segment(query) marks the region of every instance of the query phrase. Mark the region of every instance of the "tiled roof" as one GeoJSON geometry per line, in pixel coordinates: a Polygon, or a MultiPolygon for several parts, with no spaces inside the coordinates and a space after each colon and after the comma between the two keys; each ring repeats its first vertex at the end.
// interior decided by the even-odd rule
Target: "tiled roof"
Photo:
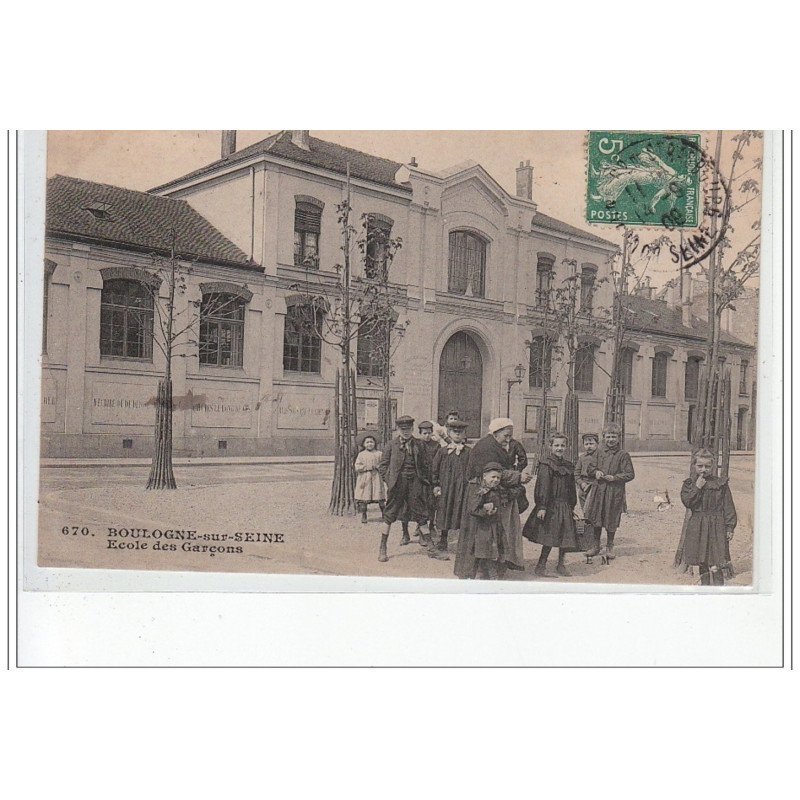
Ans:
{"type": "Polygon", "coordinates": [[[578,228],[542,213],[537,210],[536,214],[533,218],[533,225],[541,227],[558,232],[574,236],[579,236],[585,239],[618,249],[619,245],[615,244],[592,233],[578,228]]]}
{"type": "Polygon", "coordinates": [[[102,243],[145,252],[168,253],[171,245],[170,230],[175,227],[177,248],[180,257],[261,270],[248,257],[185,201],[79,179],[58,175],[48,180],[46,204],[46,228],[48,235],[102,243]]]}
{"type": "MultiPolygon", "coordinates": [[[[704,342],[707,338],[709,327],[706,321],[693,315],[691,319],[691,327],[683,326],[681,309],[673,307],[663,300],[653,299],[640,295],[630,295],[626,300],[626,305],[633,313],[633,321],[630,325],[631,330],[630,337],[634,339],[636,330],[644,332],[654,333],[693,339],[704,342]]],[[[722,330],[720,337],[721,343],[733,346],[754,347],[722,330]]]]}
{"type": "Polygon", "coordinates": [[[395,180],[395,175],[403,165],[397,162],[376,156],[313,137],[309,137],[309,151],[292,144],[290,131],[282,131],[254,144],[237,151],[231,155],[155,188],[151,191],[164,191],[186,180],[202,176],[224,166],[231,165],[256,155],[267,154],[321,168],[345,175],[349,164],[352,177],[392,187],[401,191],[410,192],[410,186],[398,184],[395,180]]]}

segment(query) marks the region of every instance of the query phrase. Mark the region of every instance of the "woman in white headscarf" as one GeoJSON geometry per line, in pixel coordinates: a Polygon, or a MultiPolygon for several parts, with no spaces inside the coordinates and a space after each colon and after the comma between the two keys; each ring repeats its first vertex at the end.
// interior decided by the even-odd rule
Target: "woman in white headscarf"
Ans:
{"type": "MultiPolygon", "coordinates": [[[[517,497],[523,485],[531,480],[530,474],[514,469],[514,456],[507,447],[513,436],[513,421],[508,418],[496,418],[491,421],[488,434],[478,441],[472,449],[467,467],[467,480],[480,480],[486,463],[497,462],[503,467],[500,486],[501,502],[499,513],[504,544],[505,563],[493,577],[503,578],[505,568],[524,570],[522,527],[517,497]]],[[[460,533],[454,570],[456,576],[463,578],[475,578],[477,573],[474,552],[474,539],[467,528],[460,533]]]]}

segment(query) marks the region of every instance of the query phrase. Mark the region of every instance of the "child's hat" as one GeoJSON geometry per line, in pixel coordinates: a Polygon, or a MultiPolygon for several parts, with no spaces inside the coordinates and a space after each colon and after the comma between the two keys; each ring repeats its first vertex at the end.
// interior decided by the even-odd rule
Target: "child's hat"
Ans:
{"type": "Polygon", "coordinates": [[[466,422],[460,420],[456,420],[447,424],[447,428],[453,430],[465,430],[468,426],[466,422]]]}
{"type": "Polygon", "coordinates": [[[407,415],[399,417],[396,421],[396,426],[399,428],[404,428],[413,427],[414,422],[414,418],[407,415]]]}
{"type": "Polygon", "coordinates": [[[483,466],[482,472],[485,473],[492,471],[502,472],[503,468],[501,464],[497,462],[489,462],[483,466]]]}
{"type": "Polygon", "coordinates": [[[430,421],[424,421],[420,423],[419,422],[418,428],[421,432],[424,429],[428,429],[433,430],[433,423],[430,421]]]}
{"type": "Polygon", "coordinates": [[[585,441],[588,439],[592,439],[599,443],[599,438],[598,434],[590,432],[582,434],[581,441],[585,441]]]}

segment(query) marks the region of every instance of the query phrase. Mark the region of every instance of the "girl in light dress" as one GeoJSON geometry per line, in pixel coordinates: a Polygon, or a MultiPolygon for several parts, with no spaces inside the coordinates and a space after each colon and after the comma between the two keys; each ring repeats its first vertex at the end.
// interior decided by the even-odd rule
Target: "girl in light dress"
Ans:
{"type": "Polygon", "coordinates": [[[355,498],[358,508],[361,512],[361,523],[367,523],[367,511],[369,504],[377,504],[383,513],[385,497],[385,488],[378,471],[378,466],[383,453],[377,449],[377,442],[374,436],[368,434],[363,438],[360,451],[355,461],[355,469],[357,476],[355,491],[355,498]]]}

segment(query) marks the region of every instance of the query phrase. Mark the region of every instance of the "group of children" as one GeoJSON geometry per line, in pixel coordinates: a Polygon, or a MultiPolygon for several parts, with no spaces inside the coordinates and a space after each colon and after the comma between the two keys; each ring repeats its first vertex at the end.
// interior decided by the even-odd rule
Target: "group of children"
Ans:
{"type": "MultiPolygon", "coordinates": [[[[413,437],[413,418],[401,416],[397,421],[399,434],[381,454],[374,436],[366,435],[356,462],[357,481],[356,494],[365,523],[368,504],[378,503],[386,528],[380,539],[379,561],[388,561],[387,545],[391,524],[400,519],[403,533],[401,546],[411,543],[408,525],[413,519],[419,541],[430,557],[448,560],[448,532],[470,526],[470,548],[476,565],[475,578],[489,578],[492,564],[505,562],[499,509],[501,504],[500,482],[507,467],[496,462],[485,463],[479,477],[467,478],[470,447],[465,441],[465,423],[452,411],[441,428],[428,421],[419,424],[419,438],[413,437]],[[432,540],[438,527],[439,541],[432,540]]],[[[612,423],[603,430],[602,440],[591,432],[582,437],[583,452],[574,464],[564,458],[568,438],[559,432],[550,435],[550,453],[537,465],[533,507],[521,535],[542,547],[534,572],[538,577],[547,575],[547,561],[554,547],[558,552],[556,571],[559,576],[570,576],[564,559],[568,552],[584,551],[588,561],[599,554],[605,563],[615,558],[614,541],[626,503],[625,486],[636,477],[630,455],[620,446],[621,429],[612,423]],[[602,533],[605,528],[607,541],[602,546],[602,533]]],[[[730,564],[730,544],[736,524],[736,512],[727,479],[713,477],[714,459],[710,451],[699,450],[692,459],[693,475],[684,482],[680,499],[690,512],[681,545],[681,558],[686,565],[699,567],[702,584],[724,584],[724,568],[730,564]]],[[[519,445],[514,455],[514,467],[521,472],[528,465],[524,449],[519,445]]]]}

